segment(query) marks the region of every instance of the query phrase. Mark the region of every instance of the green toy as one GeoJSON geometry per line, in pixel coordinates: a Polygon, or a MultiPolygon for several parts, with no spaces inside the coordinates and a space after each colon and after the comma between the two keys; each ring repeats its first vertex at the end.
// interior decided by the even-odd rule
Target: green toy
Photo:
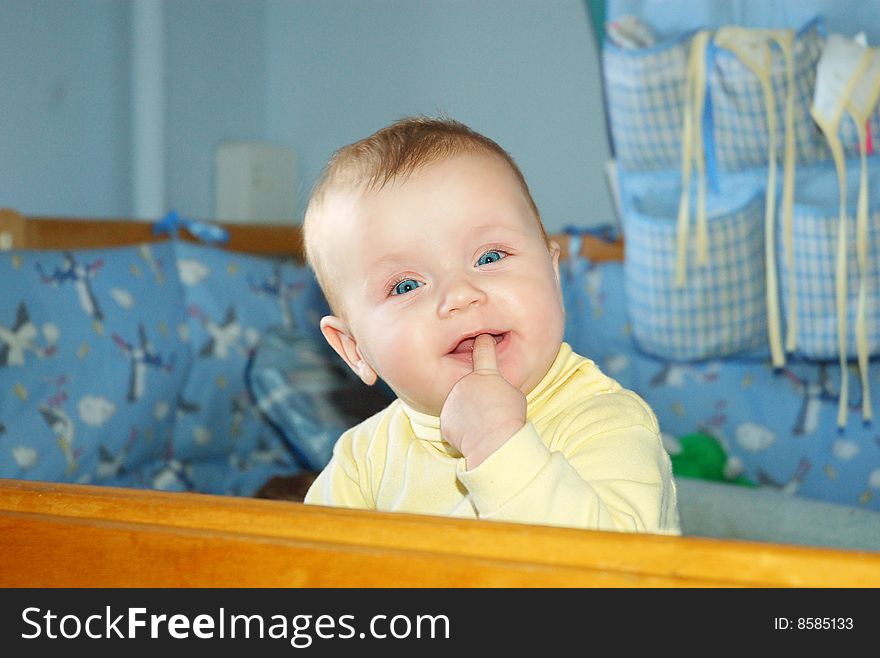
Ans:
{"type": "Polygon", "coordinates": [[[680,449],[676,454],[670,454],[674,476],[717,481],[751,487],[758,486],[743,475],[732,478],[725,475],[725,467],[728,461],[728,455],[720,441],[712,435],[702,432],[696,432],[677,438],[680,449]]]}

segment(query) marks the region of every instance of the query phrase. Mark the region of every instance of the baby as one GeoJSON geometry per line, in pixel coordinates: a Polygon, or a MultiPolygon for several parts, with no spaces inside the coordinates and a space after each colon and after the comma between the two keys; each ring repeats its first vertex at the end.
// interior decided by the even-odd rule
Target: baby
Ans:
{"type": "Polygon", "coordinates": [[[419,117],[403,119],[335,153],[314,189],[303,221],[306,255],[333,312],[321,320],[322,335],[351,369],[369,386],[381,378],[397,397],[387,408],[345,432],[336,443],[332,459],[307,492],[305,503],[596,529],[673,534],[680,532],[670,461],[662,445],[655,415],[643,400],[602,373],[593,362],[577,354],[563,341],[564,315],[558,268],[559,246],[548,239],[525,180],[512,158],[497,143],[453,120],[419,117]]]}

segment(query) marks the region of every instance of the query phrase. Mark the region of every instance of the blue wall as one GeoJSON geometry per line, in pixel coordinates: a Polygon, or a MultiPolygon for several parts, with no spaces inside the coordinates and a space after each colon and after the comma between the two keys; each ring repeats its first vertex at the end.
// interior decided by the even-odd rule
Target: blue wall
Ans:
{"type": "Polygon", "coordinates": [[[165,170],[168,207],[194,217],[211,217],[214,211],[213,184],[214,150],[220,142],[228,140],[261,141],[266,139],[266,63],[269,56],[266,47],[266,2],[246,0],[165,0],[166,27],[167,109],[166,118],[167,160],[165,170]]]}
{"type": "MultiPolygon", "coordinates": [[[[364,136],[403,114],[443,112],[462,120],[503,144],[520,164],[551,231],[569,224],[587,225],[613,221],[612,205],[602,169],[610,154],[601,94],[599,58],[585,0],[3,0],[0,4],[0,204],[28,213],[117,217],[132,216],[131,2],[161,2],[164,9],[165,116],[164,206],[198,218],[213,214],[213,160],[215,147],[224,140],[270,141],[292,147],[297,155],[300,211],[316,174],[335,147],[364,136]]],[[[609,0],[609,18],[631,9],[643,12],[663,30],[676,30],[695,21],[743,19],[800,22],[801,14],[825,9],[830,30],[866,27],[872,44],[880,37],[880,0],[812,0],[802,3],[741,0],[731,3],[707,3],[702,0],[609,0]],[[715,7],[709,19],[694,7],[715,7]]]]}
{"type": "MultiPolygon", "coordinates": [[[[215,147],[224,140],[266,140],[293,147],[298,156],[300,208],[316,173],[334,148],[367,134],[403,114],[447,112],[501,142],[521,164],[549,226],[608,222],[613,211],[601,168],[609,155],[600,93],[598,56],[583,0],[483,0],[474,3],[457,0],[371,0],[168,0],[164,2],[166,90],[164,186],[167,206],[190,216],[210,217],[213,211],[213,160],[215,147]]],[[[3,0],[0,9],[0,202],[26,213],[118,217],[132,216],[131,59],[131,0],[3,0]]]]}
{"type": "Polygon", "coordinates": [[[129,61],[126,43],[129,20],[129,3],[44,0],[6,0],[0,4],[0,204],[35,214],[123,215],[130,208],[129,61]]]}
{"type": "Polygon", "coordinates": [[[406,0],[375,2],[294,2],[270,0],[268,12],[269,73],[268,133],[271,140],[292,145],[299,155],[302,184],[309,185],[334,149],[368,134],[402,115],[447,113],[496,140],[514,156],[524,173],[548,227],[612,221],[613,214],[602,167],[609,155],[602,101],[598,57],[586,4],[580,0],[502,0],[413,2],[406,0]]]}

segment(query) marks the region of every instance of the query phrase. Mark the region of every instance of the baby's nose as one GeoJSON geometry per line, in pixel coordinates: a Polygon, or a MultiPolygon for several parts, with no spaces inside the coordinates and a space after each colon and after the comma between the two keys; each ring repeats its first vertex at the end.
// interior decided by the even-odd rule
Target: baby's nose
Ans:
{"type": "Polygon", "coordinates": [[[477,285],[466,277],[460,277],[449,284],[441,300],[439,311],[440,317],[447,317],[457,312],[465,310],[475,305],[483,304],[486,300],[486,295],[482,288],[477,285]]]}

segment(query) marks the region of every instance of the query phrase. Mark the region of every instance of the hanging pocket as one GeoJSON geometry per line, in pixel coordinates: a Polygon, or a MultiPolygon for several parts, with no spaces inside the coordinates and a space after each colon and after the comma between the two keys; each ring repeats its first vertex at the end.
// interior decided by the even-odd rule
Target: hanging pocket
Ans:
{"type": "MultiPolygon", "coordinates": [[[[823,49],[826,33],[823,21],[817,17],[793,35],[791,50],[792,111],[790,119],[786,117],[786,104],[781,100],[787,98],[789,90],[788,58],[780,44],[770,41],[767,61],[760,63],[766,72],[766,82],[772,90],[772,96],[778,99],[773,117],[774,133],[769,133],[764,83],[736,52],[723,46],[711,48],[708,57],[708,97],[712,148],[707,150],[707,158],[715,161],[721,171],[734,171],[767,164],[771,141],[775,146],[777,159],[781,162],[784,157],[787,123],[790,122],[797,163],[812,163],[829,156],[823,137],[810,114],[817,65],[823,49]]],[[[777,33],[781,31],[737,28],[743,31],[777,33]]]]}
{"type": "MultiPolygon", "coordinates": [[[[810,359],[831,360],[839,357],[839,337],[836,292],[836,277],[840,218],[838,180],[833,166],[829,164],[801,169],[793,209],[792,242],[793,259],[791,270],[782,252],[782,235],[778,242],[780,250],[781,285],[783,308],[787,317],[793,305],[795,313],[796,354],[810,359]]],[[[846,358],[857,358],[857,317],[860,276],[857,253],[858,247],[857,224],[852,212],[857,206],[860,170],[858,161],[849,160],[846,167],[846,206],[848,210],[846,241],[846,358]]],[[[868,228],[864,243],[868,256],[865,277],[866,288],[864,324],[867,354],[871,356],[880,355],[880,200],[875,196],[868,210],[868,228]]],[[[869,187],[874,190],[880,189],[880,162],[870,172],[869,187]]]]}
{"type": "Polygon", "coordinates": [[[766,347],[767,338],[766,296],[764,262],[764,194],[759,176],[726,176],[721,193],[708,192],[706,199],[706,227],[710,254],[705,265],[697,264],[694,241],[689,243],[685,285],[676,283],[677,217],[680,188],[673,176],[643,177],[638,181],[627,180],[624,190],[626,250],[624,263],[627,305],[635,340],[644,351],[671,360],[692,360],[720,357],[766,347]]]}
{"type": "Polygon", "coordinates": [[[668,169],[677,167],[681,157],[681,133],[688,55],[693,33],[687,33],[677,38],[651,47],[634,49],[620,47],[609,41],[603,44],[603,70],[608,114],[615,157],[619,166],[629,171],[668,169]]]}

